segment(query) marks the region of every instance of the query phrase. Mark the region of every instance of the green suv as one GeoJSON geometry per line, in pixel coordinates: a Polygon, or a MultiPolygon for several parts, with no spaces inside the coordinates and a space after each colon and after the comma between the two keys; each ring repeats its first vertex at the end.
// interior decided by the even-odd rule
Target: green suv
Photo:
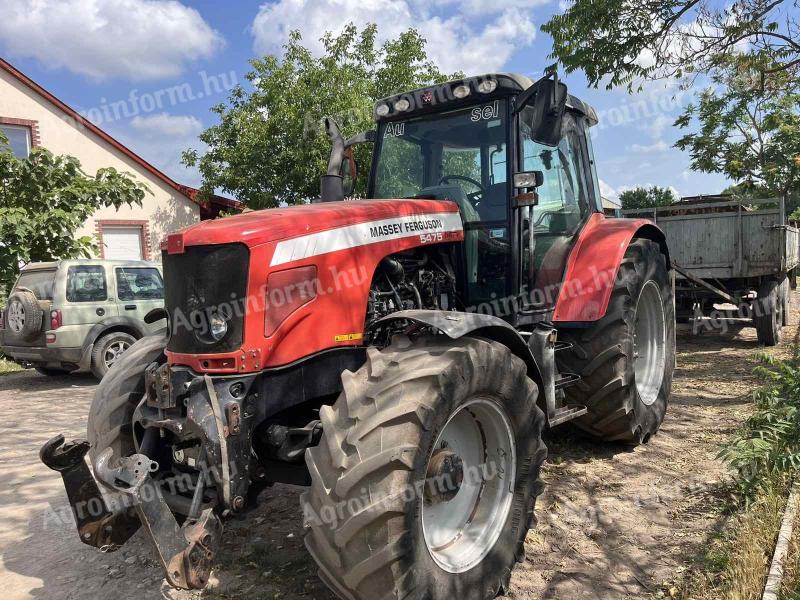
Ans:
{"type": "Polygon", "coordinates": [[[164,296],[161,265],[140,261],[85,260],[62,260],[50,263],[32,263],[23,269],[9,296],[5,307],[0,313],[0,350],[8,357],[25,367],[33,367],[42,374],[49,375],[89,371],[101,379],[116,361],[137,339],[164,327],[164,322],[145,323],[145,316],[155,309],[164,309],[164,296]]]}

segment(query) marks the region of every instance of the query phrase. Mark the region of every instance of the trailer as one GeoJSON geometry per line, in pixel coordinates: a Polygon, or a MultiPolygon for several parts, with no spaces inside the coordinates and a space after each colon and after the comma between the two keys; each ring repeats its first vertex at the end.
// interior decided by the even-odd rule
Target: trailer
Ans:
{"type": "Polygon", "coordinates": [[[800,235],[797,227],[786,222],[783,199],[740,200],[727,195],[701,198],[652,209],[631,209],[622,211],[623,216],[648,217],[663,230],[666,236],[676,274],[676,315],[679,320],[695,319],[712,314],[752,319],[760,341],[768,346],[779,343],[782,327],[788,324],[789,288],[794,289],[796,284],[796,271],[800,258],[800,235]],[[734,305],[718,311],[716,304],[734,305]]]}

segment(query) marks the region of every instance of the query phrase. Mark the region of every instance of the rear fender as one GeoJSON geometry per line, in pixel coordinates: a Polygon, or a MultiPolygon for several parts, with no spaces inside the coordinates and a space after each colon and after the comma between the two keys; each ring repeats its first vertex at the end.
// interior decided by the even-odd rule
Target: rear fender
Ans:
{"type": "Polygon", "coordinates": [[[621,262],[632,240],[638,238],[648,239],[658,243],[666,259],[667,268],[671,269],[666,239],[662,231],[651,222],[645,219],[605,218],[603,214],[595,213],[589,220],[582,231],[569,256],[564,279],[552,319],[556,323],[583,322],[595,322],[605,316],[621,262]]]}

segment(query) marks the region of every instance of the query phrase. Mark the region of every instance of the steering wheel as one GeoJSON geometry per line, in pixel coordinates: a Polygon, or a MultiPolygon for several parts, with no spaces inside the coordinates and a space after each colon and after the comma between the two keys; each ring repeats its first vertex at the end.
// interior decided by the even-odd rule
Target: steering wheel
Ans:
{"type": "Polygon", "coordinates": [[[467,176],[457,175],[443,175],[440,180],[439,185],[445,184],[452,180],[462,180],[472,184],[478,188],[478,191],[466,195],[471,204],[477,207],[477,203],[485,196],[486,191],[482,184],[476,180],[467,176]]]}

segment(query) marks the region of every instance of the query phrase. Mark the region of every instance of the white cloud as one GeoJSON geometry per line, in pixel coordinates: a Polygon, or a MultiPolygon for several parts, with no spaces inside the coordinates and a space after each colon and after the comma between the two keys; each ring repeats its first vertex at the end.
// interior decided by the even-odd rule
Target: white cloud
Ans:
{"type": "Polygon", "coordinates": [[[643,154],[659,153],[668,151],[670,147],[667,143],[662,140],[660,140],[650,145],[633,144],[629,147],[629,151],[636,153],[643,154]]]}
{"type": "Polygon", "coordinates": [[[64,68],[93,79],[122,78],[133,80],[148,80],[178,76],[188,62],[209,57],[224,44],[222,37],[208,25],[197,11],[174,0],[4,0],[0,22],[0,40],[10,54],[34,58],[50,68],[64,68]]]}
{"type": "Polygon", "coordinates": [[[674,123],[675,118],[664,114],[658,114],[653,120],[639,125],[639,129],[643,131],[647,131],[652,137],[655,140],[660,140],[664,131],[674,123]]]}
{"type": "Polygon", "coordinates": [[[290,31],[297,29],[303,34],[304,42],[315,54],[321,54],[324,48],[319,40],[327,30],[338,34],[350,21],[361,27],[374,22],[378,27],[379,43],[393,37],[413,26],[427,39],[428,54],[444,72],[462,70],[470,74],[494,71],[503,67],[515,51],[533,42],[537,28],[522,7],[533,4],[536,0],[500,0],[492,5],[493,20],[476,24],[475,20],[461,14],[446,17],[429,13],[428,8],[407,0],[280,0],[262,5],[251,27],[255,51],[260,54],[279,53],[290,31]]]}
{"type": "Polygon", "coordinates": [[[613,187],[603,180],[601,178],[599,181],[601,196],[610,200],[614,201],[618,200],[619,194],[613,187]]]}
{"type": "MultiPolygon", "coordinates": [[[[489,15],[498,13],[510,9],[517,9],[526,10],[549,4],[553,0],[495,0],[488,2],[485,0],[446,0],[435,3],[439,7],[446,5],[454,6],[460,14],[481,15],[489,15]]],[[[412,4],[423,13],[431,4],[420,0],[412,0],[412,4]]]]}
{"type": "Polygon", "coordinates": [[[203,128],[202,122],[191,116],[175,116],[166,114],[133,118],[128,124],[118,122],[110,124],[104,129],[133,151],[179,183],[196,187],[200,184],[202,178],[197,167],[189,168],[181,163],[182,153],[189,148],[197,149],[201,154],[206,151],[206,147],[197,137],[203,128]]]}
{"type": "Polygon", "coordinates": [[[143,134],[149,136],[177,138],[193,137],[199,134],[203,129],[203,125],[197,118],[192,116],[170,115],[166,113],[159,114],[145,117],[139,116],[135,117],[131,122],[132,127],[143,134]]]}

